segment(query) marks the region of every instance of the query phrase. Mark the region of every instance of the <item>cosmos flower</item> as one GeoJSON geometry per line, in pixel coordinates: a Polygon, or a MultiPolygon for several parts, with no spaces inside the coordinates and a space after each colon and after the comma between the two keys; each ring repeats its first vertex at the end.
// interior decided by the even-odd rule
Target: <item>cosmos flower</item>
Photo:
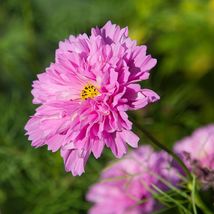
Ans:
{"type": "Polygon", "coordinates": [[[214,169],[214,124],[211,124],[206,126],[196,129],[191,136],[186,137],[183,139],[179,141],[177,141],[174,147],[175,152],[185,156],[186,156],[187,152],[191,158],[196,160],[199,161],[202,166],[207,168],[214,169]]]}
{"type": "Polygon", "coordinates": [[[173,167],[172,159],[166,152],[156,152],[149,146],[142,146],[128,154],[118,161],[104,170],[101,175],[100,181],[91,187],[87,195],[87,200],[94,203],[94,206],[89,211],[90,214],[130,214],[135,214],[150,213],[159,208],[159,205],[152,195],[151,191],[154,191],[153,186],[154,185],[165,191],[167,188],[161,181],[159,177],[175,185],[179,182],[178,170],[173,167]]]}
{"type": "Polygon", "coordinates": [[[146,53],[146,46],[137,46],[136,41],[131,40],[128,36],[128,28],[122,28],[108,21],[101,29],[97,28],[92,28],[90,37],[85,34],[75,36],[71,36],[64,41],[59,43],[59,47],[56,51],[55,62],[48,67],[45,72],[38,75],[38,80],[34,81],[32,93],[34,97],[33,104],[40,104],[35,113],[25,126],[29,139],[35,148],[47,145],[49,150],[54,152],[60,150],[62,156],[64,160],[66,171],[71,171],[73,175],[81,175],[84,171],[84,166],[91,152],[97,158],[99,158],[105,146],[109,147],[115,156],[118,158],[122,157],[127,151],[127,144],[135,148],[138,146],[139,137],[132,132],[132,124],[128,118],[127,111],[140,109],[158,100],[159,96],[150,89],[142,88],[138,82],[149,79],[150,70],[156,65],[156,60],[146,53]]]}
{"type": "Polygon", "coordinates": [[[214,187],[214,124],[210,124],[200,128],[196,129],[191,136],[185,138],[177,142],[174,147],[175,152],[180,155],[183,160],[189,169],[190,170],[195,174],[202,185],[202,188],[206,189],[210,187],[214,187]]]}
{"type": "Polygon", "coordinates": [[[183,139],[177,142],[176,143],[174,147],[174,151],[181,156],[181,157],[186,164],[189,169],[198,177],[199,181],[201,181],[202,185],[202,187],[206,189],[206,188],[213,187],[214,189],[214,124],[210,124],[200,128],[196,129],[191,136],[186,137],[183,139]]]}

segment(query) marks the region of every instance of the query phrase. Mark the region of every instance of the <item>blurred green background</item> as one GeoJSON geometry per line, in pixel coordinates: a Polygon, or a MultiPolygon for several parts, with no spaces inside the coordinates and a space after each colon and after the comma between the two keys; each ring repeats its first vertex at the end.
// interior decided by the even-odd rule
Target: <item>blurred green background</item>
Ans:
{"type": "MultiPolygon", "coordinates": [[[[175,141],[190,133],[197,127],[214,121],[214,0],[110,0],[106,1],[98,0],[0,0],[0,140],[0,214],[30,214],[86,213],[90,205],[84,198],[90,184],[97,180],[101,169],[106,165],[108,161],[115,159],[107,149],[101,159],[97,160],[91,157],[86,167],[86,173],[80,177],[74,177],[70,174],[64,172],[64,166],[59,153],[49,153],[46,148],[38,149],[33,149],[24,134],[23,128],[29,116],[33,114],[36,106],[32,105],[31,85],[37,74],[43,71],[54,59],[54,52],[60,40],[64,40],[69,34],[90,33],[90,27],[101,26],[109,20],[122,26],[128,26],[131,39],[137,39],[138,44],[146,44],[150,53],[159,60],[156,68],[152,71],[151,80],[142,85],[155,89],[161,96],[160,102],[153,105],[146,109],[135,113],[144,127],[151,131],[158,139],[171,147],[175,141]]],[[[143,143],[149,143],[144,136],[141,137],[143,143]]]]}

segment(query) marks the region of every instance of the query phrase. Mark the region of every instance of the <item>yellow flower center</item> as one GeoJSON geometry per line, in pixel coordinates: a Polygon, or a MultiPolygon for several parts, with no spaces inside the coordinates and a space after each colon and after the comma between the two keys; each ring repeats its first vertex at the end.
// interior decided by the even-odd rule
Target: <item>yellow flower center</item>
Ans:
{"type": "Polygon", "coordinates": [[[87,84],[81,92],[81,99],[84,100],[88,99],[89,98],[93,98],[100,94],[96,87],[95,86],[91,84],[87,84]]]}

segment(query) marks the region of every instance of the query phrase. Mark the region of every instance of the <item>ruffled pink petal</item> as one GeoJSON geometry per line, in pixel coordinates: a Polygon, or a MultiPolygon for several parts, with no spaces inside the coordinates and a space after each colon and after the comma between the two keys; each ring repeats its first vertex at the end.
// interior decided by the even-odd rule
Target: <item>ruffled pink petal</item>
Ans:
{"type": "Polygon", "coordinates": [[[61,151],[61,155],[64,161],[65,166],[65,170],[68,172],[70,172],[75,176],[80,176],[84,171],[84,167],[87,161],[90,154],[90,153],[83,150],[71,149],[63,149],[62,147],[61,151]]]}
{"type": "Polygon", "coordinates": [[[127,143],[134,148],[137,148],[138,147],[139,137],[131,131],[124,130],[120,133],[119,133],[121,138],[127,143]]]}
{"type": "Polygon", "coordinates": [[[92,141],[93,146],[92,144],[92,152],[95,157],[95,158],[99,158],[101,155],[104,148],[104,144],[105,145],[103,141],[99,140],[96,140],[92,141]]]}
{"type": "Polygon", "coordinates": [[[130,109],[140,109],[146,106],[151,103],[155,102],[160,99],[159,95],[157,95],[154,91],[147,89],[143,89],[137,93],[137,97],[135,99],[131,104],[130,109]]]}
{"type": "Polygon", "coordinates": [[[91,34],[96,36],[99,35],[102,37],[107,44],[112,44],[113,42],[118,43],[118,42],[120,43],[124,42],[124,41],[128,36],[128,28],[126,28],[120,29],[120,27],[116,25],[111,23],[111,21],[108,21],[101,29],[97,28],[93,29],[92,30],[91,34]]]}

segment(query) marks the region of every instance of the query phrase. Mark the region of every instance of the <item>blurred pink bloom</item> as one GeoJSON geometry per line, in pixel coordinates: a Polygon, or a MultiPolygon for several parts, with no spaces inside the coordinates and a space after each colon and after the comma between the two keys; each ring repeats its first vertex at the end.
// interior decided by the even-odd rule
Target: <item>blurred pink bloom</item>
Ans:
{"type": "Polygon", "coordinates": [[[95,203],[88,213],[93,214],[135,214],[150,213],[159,207],[152,195],[151,190],[155,191],[151,185],[155,185],[163,190],[167,190],[167,188],[160,180],[158,176],[174,185],[179,181],[178,170],[173,167],[172,159],[166,152],[154,152],[150,146],[141,146],[141,147],[125,156],[124,158],[110,166],[102,172],[100,181],[91,187],[87,195],[87,200],[95,203]]]}
{"type": "Polygon", "coordinates": [[[180,155],[180,156],[186,164],[188,168],[192,171],[192,173],[196,175],[196,176],[200,182],[203,189],[206,189],[212,187],[214,190],[214,124],[212,124],[196,129],[191,136],[184,138],[184,139],[177,142],[174,148],[175,152],[180,155]]]}
{"type": "Polygon", "coordinates": [[[133,125],[128,119],[126,111],[140,109],[153,102],[157,101],[159,97],[156,93],[151,90],[143,88],[137,82],[148,79],[150,70],[155,66],[156,62],[150,55],[146,55],[146,46],[137,46],[136,41],[132,41],[128,36],[128,28],[121,29],[109,21],[101,29],[97,28],[93,28],[89,37],[85,34],[79,35],[77,37],[71,36],[63,42],[59,42],[59,47],[56,51],[55,62],[48,67],[45,72],[38,75],[38,80],[34,81],[32,93],[34,97],[33,104],[42,104],[37,109],[35,114],[28,122],[25,128],[34,147],[40,147],[47,144],[49,150],[54,152],[60,149],[65,165],[66,171],[71,171],[73,175],[81,175],[84,171],[84,166],[91,152],[96,158],[100,157],[105,145],[110,148],[116,157],[120,158],[127,152],[127,144],[135,148],[137,147],[139,138],[131,131],[133,125]]]}
{"type": "MultiPolygon", "coordinates": [[[[214,170],[214,124],[211,124],[206,126],[196,129],[191,136],[186,137],[183,139],[177,142],[174,148],[175,152],[179,154],[185,159],[187,152],[192,160],[197,160],[201,165],[202,166],[214,170]]],[[[187,165],[189,164],[187,161],[187,165]]]]}

